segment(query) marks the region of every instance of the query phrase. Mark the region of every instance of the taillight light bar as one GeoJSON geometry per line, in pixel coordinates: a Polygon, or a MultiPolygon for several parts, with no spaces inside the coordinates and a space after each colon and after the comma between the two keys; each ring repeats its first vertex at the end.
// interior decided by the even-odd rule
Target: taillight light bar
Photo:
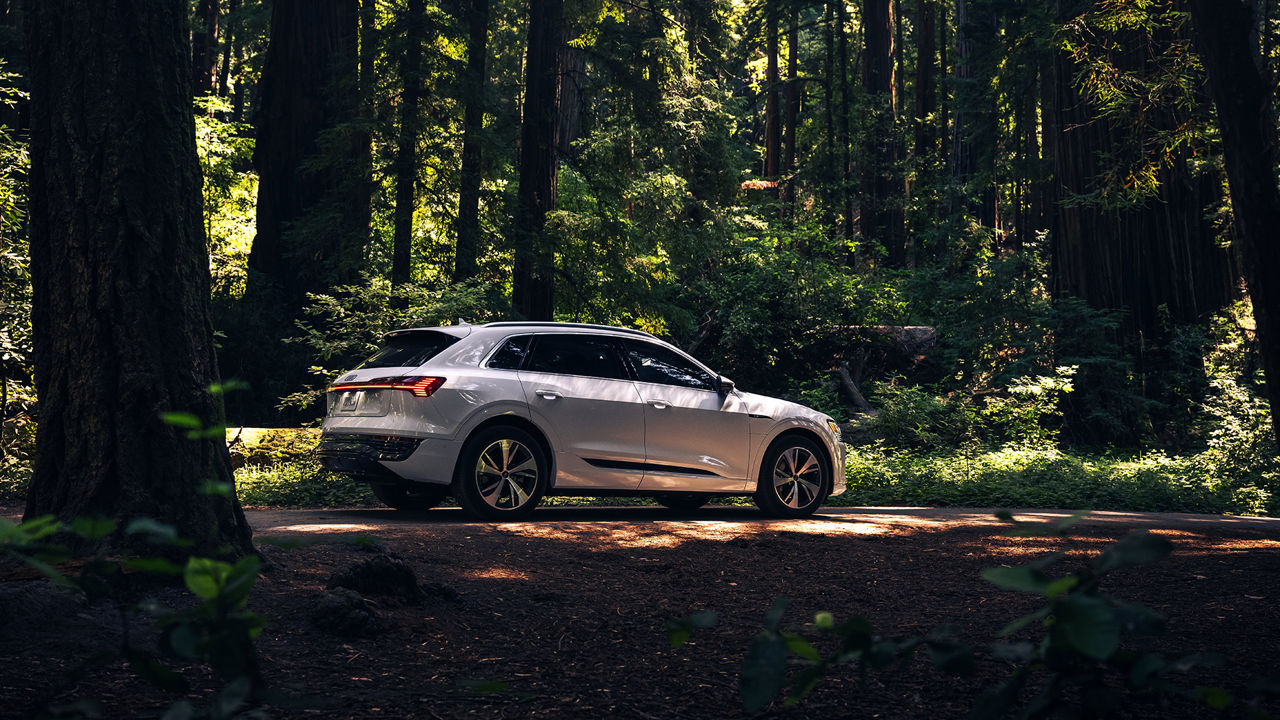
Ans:
{"type": "Polygon", "coordinates": [[[327,387],[325,392],[340,392],[354,390],[380,390],[385,389],[410,391],[416,397],[425,398],[430,397],[437,389],[443,385],[445,378],[439,377],[404,376],[400,377],[379,378],[367,381],[334,384],[327,387]]]}

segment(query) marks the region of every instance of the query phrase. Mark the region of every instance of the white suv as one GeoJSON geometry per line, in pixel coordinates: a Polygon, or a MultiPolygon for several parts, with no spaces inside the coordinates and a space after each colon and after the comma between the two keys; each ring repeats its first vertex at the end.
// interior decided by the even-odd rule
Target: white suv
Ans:
{"type": "Polygon", "coordinates": [[[674,347],[638,330],[569,323],[500,322],[400,330],[386,334],[384,348],[327,388],[328,411],[318,452],[324,467],[369,483],[379,500],[398,509],[428,509],[451,494],[469,514],[490,520],[525,516],[546,494],[649,495],[670,508],[694,509],[716,496],[751,495],[761,511],[774,516],[799,517],[813,513],[829,495],[844,492],[844,447],[833,419],[799,404],[747,393],[674,347]]]}

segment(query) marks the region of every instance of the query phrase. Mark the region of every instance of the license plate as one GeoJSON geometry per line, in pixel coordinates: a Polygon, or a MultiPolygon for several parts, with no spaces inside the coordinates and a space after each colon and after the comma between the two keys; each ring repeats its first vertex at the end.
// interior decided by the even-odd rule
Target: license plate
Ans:
{"type": "Polygon", "coordinates": [[[357,391],[344,393],[341,399],[340,412],[349,413],[355,413],[358,407],[361,392],[357,391]]]}
{"type": "Polygon", "coordinates": [[[352,416],[378,416],[385,415],[387,411],[386,394],[379,390],[356,390],[343,393],[337,403],[336,414],[352,416]]]}

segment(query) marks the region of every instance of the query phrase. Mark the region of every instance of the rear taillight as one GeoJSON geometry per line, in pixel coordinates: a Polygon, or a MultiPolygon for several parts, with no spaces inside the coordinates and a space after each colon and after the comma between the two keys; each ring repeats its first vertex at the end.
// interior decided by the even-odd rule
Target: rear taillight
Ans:
{"type": "Polygon", "coordinates": [[[385,389],[409,391],[417,397],[425,398],[430,396],[443,384],[446,378],[438,377],[408,376],[379,378],[366,381],[334,384],[327,387],[325,392],[340,392],[354,390],[381,390],[385,389]]]}

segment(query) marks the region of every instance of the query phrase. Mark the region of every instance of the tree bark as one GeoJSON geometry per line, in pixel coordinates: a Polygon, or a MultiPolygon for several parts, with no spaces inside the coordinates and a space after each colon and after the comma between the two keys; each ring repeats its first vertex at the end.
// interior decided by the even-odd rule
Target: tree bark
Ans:
{"type": "Polygon", "coordinates": [[[425,33],[425,9],[423,0],[408,0],[404,18],[404,47],[400,56],[400,73],[403,85],[400,107],[400,124],[395,165],[395,188],[396,194],[393,223],[393,244],[391,281],[393,285],[409,283],[411,276],[411,257],[413,217],[416,203],[415,184],[417,173],[417,147],[419,128],[419,101],[422,85],[421,69],[422,43],[425,33]]]}
{"type": "Polygon", "coordinates": [[[196,440],[160,419],[163,412],[190,412],[210,427],[223,423],[222,403],[207,388],[218,381],[210,316],[210,275],[202,218],[201,181],[190,100],[192,93],[186,1],[182,0],[28,0],[25,8],[31,103],[30,233],[34,354],[40,413],[35,464],[24,517],[53,514],[65,522],[81,516],[105,516],[121,522],[143,515],[172,525],[202,553],[252,553],[251,532],[234,495],[204,494],[205,484],[234,482],[222,433],[196,440]]]}
{"type": "Polygon", "coordinates": [[[558,48],[561,39],[563,0],[530,0],[524,107],[521,137],[515,230],[515,259],[513,271],[513,310],[528,320],[552,320],[554,308],[554,249],[545,233],[545,215],[556,208],[556,182],[557,168],[556,147],[558,48]]]}
{"type": "Polygon", "coordinates": [[[482,178],[483,144],[482,140],[483,130],[489,9],[489,0],[472,0],[467,15],[468,37],[467,61],[464,86],[465,98],[463,140],[459,184],[459,205],[453,278],[454,282],[471,279],[477,274],[480,239],[479,212],[479,197],[482,178]]]}
{"type": "Polygon", "coordinates": [[[766,98],[765,109],[765,154],[764,175],[767,180],[776,180],[779,173],[779,163],[780,131],[779,127],[780,111],[780,87],[778,53],[778,0],[765,0],[766,24],[766,55],[767,61],[765,87],[766,98]]]}
{"type": "Polygon", "coordinates": [[[863,80],[868,107],[866,128],[861,166],[861,227],[863,242],[879,242],[888,250],[890,267],[900,267],[903,262],[902,234],[893,231],[890,225],[890,188],[889,175],[892,171],[891,140],[893,134],[892,113],[892,33],[890,13],[890,0],[864,0],[863,13],[865,59],[863,80]]]}
{"type": "Polygon", "coordinates": [[[789,22],[788,37],[787,72],[785,113],[782,136],[783,152],[781,174],[786,177],[782,187],[781,198],[788,207],[794,202],[795,196],[794,182],[791,176],[795,169],[796,157],[796,126],[799,112],[801,89],[799,78],[799,69],[798,46],[799,42],[798,19],[798,9],[793,7],[789,22]]]}
{"type": "Polygon", "coordinates": [[[228,18],[225,24],[225,36],[220,67],[218,72],[217,93],[220,97],[226,97],[229,93],[230,70],[235,51],[236,34],[234,26],[229,17],[238,10],[240,0],[228,0],[228,18]]]}
{"type": "Polygon", "coordinates": [[[192,59],[194,92],[196,96],[213,94],[217,67],[220,12],[219,0],[199,0],[196,9],[196,26],[192,34],[192,59]]]}
{"type": "Polygon", "coordinates": [[[1258,69],[1262,60],[1255,55],[1253,37],[1253,12],[1242,0],[1189,0],[1195,31],[1195,44],[1205,62],[1223,141],[1223,152],[1233,210],[1245,260],[1245,274],[1257,329],[1258,341],[1272,413],[1273,431],[1280,443],[1280,264],[1280,247],[1275,234],[1280,225],[1280,194],[1275,175],[1275,130],[1271,94],[1274,87],[1258,69]]]}
{"type": "Polygon", "coordinates": [[[260,84],[255,161],[260,176],[256,235],[249,258],[249,295],[267,288],[282,291],[286,310],[301,308],[307,292],[318,292],[356,279],[370,223],[369,140],[355,122],[362,116],[357,65],[358,20],[356,0],[277,0],[273,5],[270,42],[260,84]]]}
{"type": "Polygon", "coordinates": [[[841,160],[840,179],[840,189],[842,204],[842,236],[847,241],[853,240],[854,232],[854,215],[853,211],[855,190],[850,176],[852,172],[850,118],[851,88],[848,75],[849,67],[849,46],[847,30],[847,11],[844,0],[828,0],[836,6],[837,60],[839,65],[840,91],[840,99],[837,105],[838,110],[837,129],[839,151],[841,160]]]}

